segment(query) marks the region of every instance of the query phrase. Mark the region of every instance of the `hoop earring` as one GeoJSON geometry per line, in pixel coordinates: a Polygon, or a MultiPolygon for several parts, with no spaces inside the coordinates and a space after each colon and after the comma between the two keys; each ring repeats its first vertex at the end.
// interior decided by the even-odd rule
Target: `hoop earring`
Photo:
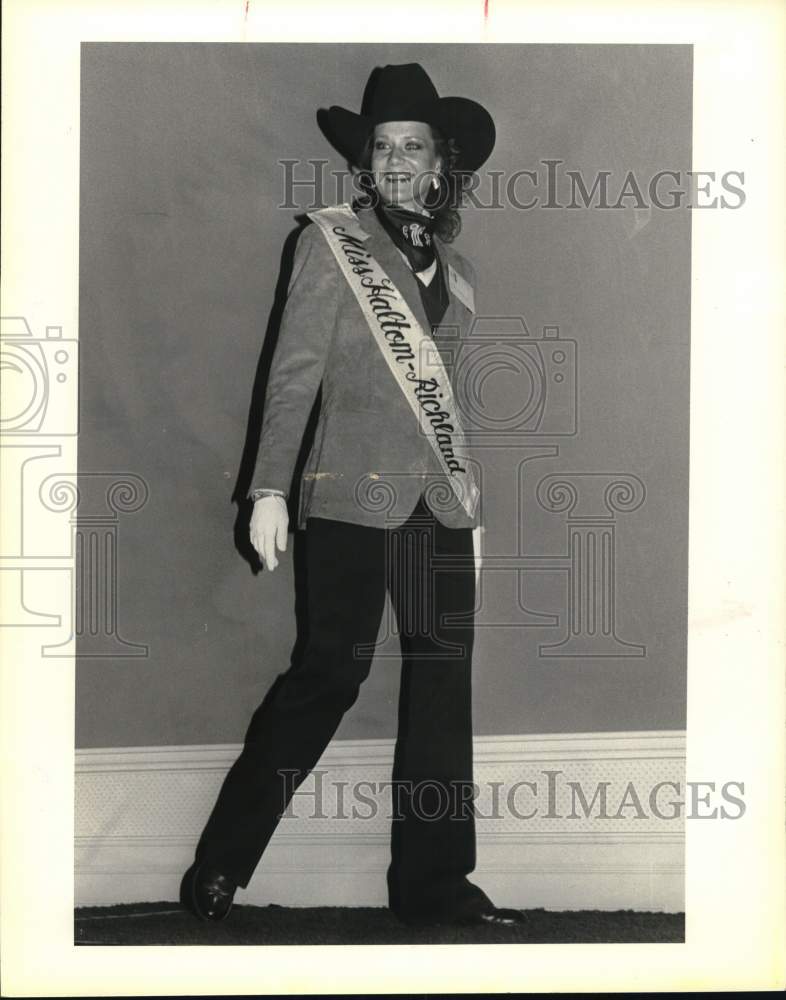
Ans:
{"type": "Polygon", "coordinates": [[[431,180],[430,202],[429,207],[435,210],[443,209],[448,203],[450,199],[450,190],[448,178],[443,173],[437,173],[431,180]]]}

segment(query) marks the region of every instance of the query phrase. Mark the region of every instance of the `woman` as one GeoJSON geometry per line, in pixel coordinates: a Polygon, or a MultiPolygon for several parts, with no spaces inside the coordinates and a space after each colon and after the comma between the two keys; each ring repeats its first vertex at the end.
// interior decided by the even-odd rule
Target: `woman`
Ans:
{"type": "Polygon", "coordinates": [[[440,349],[430,337],[434,327],[467,329],[474,311],[472,268],[449,244],[458,229],[457,203],[463,184],[491,153],[495,137],[493,121],[483,107],[465,98],[440,98],[423,68],[414,64],[386,67],[371,78],[372,97],[367,115],[332,107],[328,114],[332,141],[359,170],[367,197],[355,212],[347,206],[317,212],[299,237],[287,301],[269,379],[261,441],[254,479],[251,540],[269,571],[287,545],[287,496],[305,425],[320,384],[324,390],[315,441],[303,475],[298,525],[306,530],[308,638],[302,655],[253,718],[244,750],[229,772],[183,884],[187,902],[201,919],[221,920],[229,913],[236,888],[247,884],[291,796],[317,762],[368,673],[388,592],[400,627],[403,664],[392,793],[394,813],[388,883],[390,908],[406,923],[518,923],[521,912],[498,909],[467,877],[476,864],[472,791],[471,664],[475,579],[472,530],[478,523],[478,486],[440,349]]]}

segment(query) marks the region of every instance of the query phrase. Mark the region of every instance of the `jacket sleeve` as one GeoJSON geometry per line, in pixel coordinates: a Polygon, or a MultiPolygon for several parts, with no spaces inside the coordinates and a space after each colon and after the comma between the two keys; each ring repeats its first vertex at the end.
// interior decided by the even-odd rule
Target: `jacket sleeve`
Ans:
{"type": "Polygon", "coordinates": [[[310,224],[300,235],[296,245],[291,279],[268,380],[261,436],[252,487],[278,489],[288,494],[305,427],[321,382],[336,323],[340,274],[333,253],[316,225],[310,224]]]}

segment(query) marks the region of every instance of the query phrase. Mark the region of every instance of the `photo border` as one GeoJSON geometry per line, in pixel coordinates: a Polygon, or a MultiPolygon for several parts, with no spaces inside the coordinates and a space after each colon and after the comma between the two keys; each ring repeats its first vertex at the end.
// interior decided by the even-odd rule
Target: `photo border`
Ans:
{"type": "MultiPolygon", "coordinates": [[[[217,0],[154,3],[9,0],[5,9],[3,103],[3,315],[24,315],[35,330],[60,324],[66,337],[78,336],[79,72],[81,41],[215,42],[342,41],[692,44],[694,48],[693,169],[745,172],[746,202],[739,211],[693,211],[692,277],[687,781],[745,781],[746,813],[738,822],[686,822],[686,940],[685,944],[336,946],[188,947],[76,947],[73,935],[74,662],[43,659],[34,629],[2,630],[2,745],[3,749],[2,932],[3,989],[6,995],[468,992],[771,989],[784,986],[784,486],[784,170],[784,4],[775,2],[701,3],[402,3],[394,7],[366,3],[228,3],[217,0]]],[[[61,443],[64,472],[76,467],[76,437],[61,443]]]]}

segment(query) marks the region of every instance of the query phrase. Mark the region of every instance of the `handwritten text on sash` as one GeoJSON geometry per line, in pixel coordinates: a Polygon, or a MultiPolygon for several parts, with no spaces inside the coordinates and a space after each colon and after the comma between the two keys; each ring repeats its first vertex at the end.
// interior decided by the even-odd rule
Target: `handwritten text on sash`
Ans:
{"type": "Polygon", "coordinates": [[[449,421],[450,414],[442,408],[440,401],[445,395],[443,387],[436,377],[421,379],[414,365],[416,355],[405,331],[412,329],[404,314],[393,307],[400,297],[389,278],[374,279],[372,270],[365,262],[372,257],[364,248],[362,241],[346,232],[344,226],[334,226],[333,231],[354,273],[358,275],[367,301],[385,338],[388,348],[398,364],[406,364],[404,376],[411,384],[411,392],[435,431],[435,437],[448,469],[452,472],[464,473],[467,469],[456,460],[453,444],[454,427],[449,421]]]}

